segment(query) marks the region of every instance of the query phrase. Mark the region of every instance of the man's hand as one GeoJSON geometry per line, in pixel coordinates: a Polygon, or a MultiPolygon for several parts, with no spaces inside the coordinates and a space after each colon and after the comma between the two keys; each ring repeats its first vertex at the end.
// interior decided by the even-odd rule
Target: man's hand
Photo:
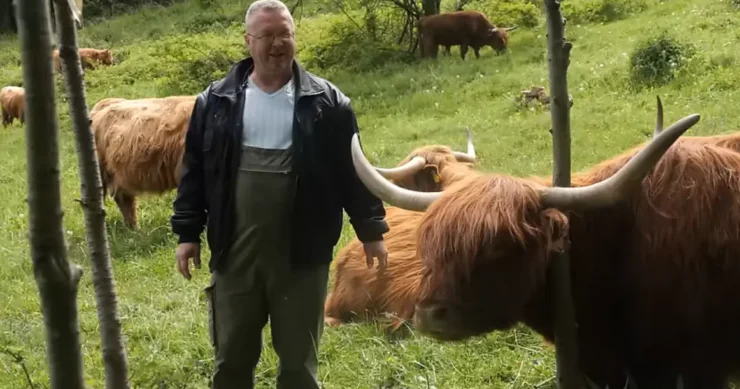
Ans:
{"type": "Polygon", "coordinates": [[[373,258],[376,257],[378,258],[378,269],[385,269],[387,266],[387,260],[388,254],[385,247],[383,239],[378,241],[363,243],[363,245],[366,256],[367,265],[369,269],[373,267],[373,258]]]}
{"type": "Polygon", "coordinates": [[[196,243],[182,243],[177,246],[176,255],[177,269],[182,274],[185,279],[190,280],[191,276],[189,268],[189,259],[193,257],[193,263],[196,269],[200,269],[201,265],[200,256],[200,245],[196,243]]]}

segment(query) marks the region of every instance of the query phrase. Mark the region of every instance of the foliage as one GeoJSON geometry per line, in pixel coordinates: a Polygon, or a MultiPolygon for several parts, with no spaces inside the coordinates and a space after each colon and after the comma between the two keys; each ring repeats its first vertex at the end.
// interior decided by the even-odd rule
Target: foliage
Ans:
{"type": "Polygon", "coordinates": [[[602,23],[607,23],[623,19],[630,15],[644,11],[650,4],[650,0],[587,0],[579,2],[573,2],[567,1],[562,3],[562,9],[563,15],[569,24],[602,23]]]}
{"type": "Polygon", "coordinates": [[[116,15],[132,11],[142,6],[167,6],[179,1],[181,0],[94,0],[85,0],[84,5],[83,16],[85,20],[92,20],[116,15]]]}
{"type": "Polygon", "coordinates": [[[356,12],[349,16],[339,15],[329,15],[321,17],[318,22],[306,26],[297,38],[300,46],[299,58],[306,67],[330,71],[338,69],[345,71],[365,71],[378,68],[389,62],[411,61],[414,57],[403,50],[405,49],[394,41],[401,33],[397,23],[401,11],[387,7],[383,8],[379,7],[370,10],[363,14],[356,12]]]}
{"type": "Polygon", "coordinates": [[[541,5],[542,1],[530,0],[478,0],[468,4],[466,9],[478,11],[482,13],[495,25],[501,27],[507,27],[517,25],[521,27],[532,28],[539,26],[545,20],[541,5]]]}
{"type": "Polygon", "coordinates": [[[696,52],[695,46],[680,42],[666,32],[662,32],[660,35],[646,40],[637,45],[630,57],[629,68],[632,84],[650,86],[661,85],[671,81],[675,78],[677,73],[684,69],[696,52]]]}

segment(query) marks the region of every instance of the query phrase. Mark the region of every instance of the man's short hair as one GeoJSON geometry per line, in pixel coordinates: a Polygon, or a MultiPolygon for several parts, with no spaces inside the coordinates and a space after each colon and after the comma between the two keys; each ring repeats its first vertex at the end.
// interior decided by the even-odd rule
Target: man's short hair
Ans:
{"type": "Polygon", "coordinates": [[[294,26],[294,22],[291,14],[289,9],[282,1],[278,0],[257,0],[250,5],[246,13],[245,18],[245,31],[248,31],[249,25],[248,21],[250,16],[261,10],[284,11],[288,14],[292,25],[294,26]]]}

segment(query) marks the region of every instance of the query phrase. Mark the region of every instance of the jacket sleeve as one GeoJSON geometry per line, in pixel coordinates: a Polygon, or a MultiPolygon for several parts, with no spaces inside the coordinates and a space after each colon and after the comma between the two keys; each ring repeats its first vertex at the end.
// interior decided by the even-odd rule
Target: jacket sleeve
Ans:
{"type": "Polygon", "coordinates": [[[385,209],[381,200],[371,193],[359,178],[353,164],[351,154],[351,139],[354,133],[359,133],[357,120],[348,98],[338,92],[339,97],[333,113],[334,120],[333,125],[338,140],[337,149],[338,160],[336,165],[339,176],[339,193],[343,207],[347,213],[358,238],[363,243],[382,240],[383,234],[389,231],[389,227],[385,219],[385,209]]]}
{"type": "Polygon", "coordinates": [[[205,106],[209,89],[207,89],[197,96],[185,137],[185,147],[176,198],[173,203],[173,214],[170,221],[173,232],[179,236],[178,243],[200,243],[200,236],[204,229],[207,221],[207,207],[205,199],[205,187],[203,179],[203,158],[202,154],[203,126],[206,113],[205,106]]]}

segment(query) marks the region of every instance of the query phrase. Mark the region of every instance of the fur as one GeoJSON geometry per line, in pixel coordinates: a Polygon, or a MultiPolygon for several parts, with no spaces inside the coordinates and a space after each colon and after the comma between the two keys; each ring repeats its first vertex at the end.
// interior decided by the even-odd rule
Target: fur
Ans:
{"type": "Polygon", "coordinates": [[[469,46],[473,48],[476,58],[480,57],[479,51],[481,47],[489,45],[497,52],[504,52],[508,47],[509,36],[505,29],[499,29],[492,34],[488,31],[495,27],[482,13],[475,11],[458,11],[420,17],[418,24],[419,41],[422,57],[437,58],[438,46],[444,46],[448,55],[451,46],[459,45],[461,57],[464,61],[469,46]]]}
{"type": "Polygon", "coordinates": [[[147,193],[159,194],[175,189],[179,182],[179,173],[184,151],[185,134],[187,130],[196,96],[174,96],[164,98],[150,98],[135,100],[128,100],[117,98],[109,98],[99,101],[90,112],[91,127],[94,137],[105,192],[109,190],[123,215],[126,224],[131,228],[137,227],[135,196],[147,193]]]}
{"type": "MultiPolygon", "coordinates": [[[[414,239],[417,225],[422,213],[389,206],[386,210],[386,220],[391,230],[383,237],[389,255],[386,271],[378,272],[376,268],[368,269],[362,243],[355,237],[337,253],[332,270],[334,286],[325,303],[325,324],[335,326],[357,319],[371,319],[381,315],[391,315],[390,328],[395,331],[405,322],[410,321],[414,312],[414,303],[418,295],[417,287],[422,265],[416,258],[416,243],[414,239]]],[[[416,156],[423,156],[428,163],[424,169],[407,178],[392,182],[409,189],[424,191],[438,191],[470,174],[474,165],[470,163],[457,161],[451,148],[445,146],[434,145],[421,147],[413,151],[397,165],[401,166],[416,156]]]]}
{"type": "MultiPolygon", "coordinates": [[[[83,69],[90,69],[94,68],[94,63],[109,65],[113,64],[112,54],[110,49],[78,48],[78,54],[80,58],[81,65],[83,69]]],[[[55,71],[61,71],[61,61],[58,48],[52,51],[52,57],[55,71]]]]}
{"type": "Polygon", "coordinates": [[[0,91],[0,107],[2,111],[3,125],[5,127],[12,123],[14,119],[18,119],[23,124],[25,120],[25,88],[14,86],[5,86],[0,91]]]}
{"type": "MultiPolygon", "coordinates": [[[[551,310],[551,290],[547,275],[552,254],[569,246],[573,302],[579,329],[579,347],[583,371],[600,386],[624,387],[626,367],[640,387],[675,388],[676,374],[682,374],[685,388],[721,387],[740,364],[740,337],[734,336],[740,323],[740,289],[736,287],[740,272],[740,156],[726,135],[721,138],[680,138],[663,156],[633,196],[617,206],[604,209],[568,213],[542,207],[537,189],[550,184],[551,178],[518,178],[501,175],[474,175],[454,185],[424,213],[417,232],[418,255],[426,269],[420,285],[419,304],[437,304],[437,311],[447,319],[417,324],[440,339],[457,340],[511,327],[521,321],[552,342],[554,338],[554,317],[551,310]]],[[[573,176],[572,186],[583,186],[604,180],[622,167],[637,152],[636,148],[573,176]]]]}

